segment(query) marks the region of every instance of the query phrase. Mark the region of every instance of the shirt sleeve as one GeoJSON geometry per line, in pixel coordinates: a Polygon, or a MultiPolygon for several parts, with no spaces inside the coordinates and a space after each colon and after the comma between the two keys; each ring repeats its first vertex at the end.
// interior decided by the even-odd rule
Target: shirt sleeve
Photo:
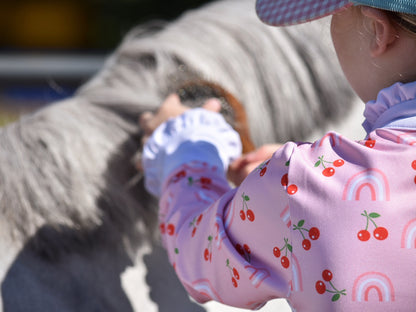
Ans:
{"type": "Polygon", "coordinates": [[[296,147],[296,143],[287,143],[275,153],[273,157],[261,165],[249,175],[239,188],[231,190],[223,171],[204,162],[194,162],[183,165],[172,173],[164,184],[160,201],[159,219],[163,242],[168,252],[169,257],[183,285],[193,298],[202,303],[212,299],[228,305],[249,309],[257,309],[273,298],[284,298],[290,295],[292,276],[292,255],[289,200],[297,190],[296,185],[291,185],[288,176],[291,155],[296,147]]]}

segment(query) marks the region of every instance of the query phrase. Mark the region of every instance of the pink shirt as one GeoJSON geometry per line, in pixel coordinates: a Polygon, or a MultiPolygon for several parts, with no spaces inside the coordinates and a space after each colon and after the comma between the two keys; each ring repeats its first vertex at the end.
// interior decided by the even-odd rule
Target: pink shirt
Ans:
{"type": "Polygon", "coordinates": [[[415,311],[416,304],[416,169],[416,83],[396,84],[382,91],[377,100],[366,104],[364,128],[370,133],[365,140],[358,142],[349,140],[339,134],[330,132],[314,143],[287,143],[268,161],[252,172],[239,188],[231,190],[222,171],[203,163],[193,162],[179,168],[165,181],[160,202],[160,228],[170,260],[187,291],[199,302],[214,300],[233,306],[252,309],[258,308],[272,298],[287,298],[295,311],[415,311]]]}

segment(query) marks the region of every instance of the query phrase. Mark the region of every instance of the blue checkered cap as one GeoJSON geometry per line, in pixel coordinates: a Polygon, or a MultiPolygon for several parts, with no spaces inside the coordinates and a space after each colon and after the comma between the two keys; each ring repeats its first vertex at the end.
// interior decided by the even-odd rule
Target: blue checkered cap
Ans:
{"type": "Polygon", "coordinates": [[[259,17],[264,23],[275,26],[281,26],[299,24],[321,18],[328,15],[331,15],[351,5],[364,5],[391,11],[413,14],[416,14],[416,0],[327,0],[257,0],[256,5],[256,11],[259,17]]]}

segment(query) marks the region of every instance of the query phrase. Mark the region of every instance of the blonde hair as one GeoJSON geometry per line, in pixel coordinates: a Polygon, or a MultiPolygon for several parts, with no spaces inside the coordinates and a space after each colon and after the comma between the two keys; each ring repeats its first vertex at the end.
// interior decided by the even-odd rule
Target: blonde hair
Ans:
{"type": "Polygon", "coordinates": [[[409,33],[415,36],[416,38],[416,15],[412,14],[394,12],[390,12],[390,18],[400,27],[409,33]]]}

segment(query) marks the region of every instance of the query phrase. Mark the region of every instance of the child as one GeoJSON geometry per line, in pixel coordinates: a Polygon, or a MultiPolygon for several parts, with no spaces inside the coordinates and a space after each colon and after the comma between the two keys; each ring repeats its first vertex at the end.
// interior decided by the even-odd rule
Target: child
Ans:
{"type": "Polygon", "coordinates": [[[170,260],[187,291],[199,302],[214,300],[237,307],[256,309],[272,298],[286,298],[295,311],[415,311],[416,304],[416,160],[416,61],[416,0],[360,0],[351,2],[347,0],[257,0],[257,13],[264,22],[277,26],[301,23],[332,14],[331,35],[342,68],[351,85],[366,104],[364,127],[368,133],[365,140],[358,142],[351,141],[332,131],[313,144],[289,142],[277,150],[271,158],[253,170],[237,189],[230,189],[224,174],[230,163],[240,155],[240,143],[237,135],[218,113],[202,109],[191,110],[161,125],[145,145],[143,165],[148,189],[160,198],[160,228],[170,260]]]}

